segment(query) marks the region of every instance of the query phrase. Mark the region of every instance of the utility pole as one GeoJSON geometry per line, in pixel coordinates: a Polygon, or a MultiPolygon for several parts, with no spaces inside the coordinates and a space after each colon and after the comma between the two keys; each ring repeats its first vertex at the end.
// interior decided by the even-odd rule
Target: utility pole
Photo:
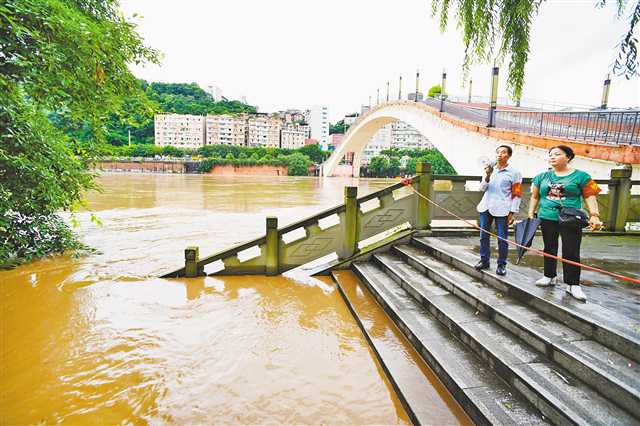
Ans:
{"type": "Polygon", "coordinates": [[[377,92],[377,98],[376,105],[379,105],[380,101],[380,92],[378,87],[377,92]]]}
{"type": "Polygon", "coordinates": [[[419,84],[419,68],[416,72],[416,83],[415,98],[414,102],[418,102],[419,84]]]}
{"type": "Polygon", "coordinates": [[[472,85],[473,81],[474,80],[470,79],[469,84],[468,102],[470,104],[472,100],[472,85]]]}
{"type": "Polygon", "coordinates": [[[402,100],[402,76],[400,76],[399,79],[399,87],[398,100],[402,100]]]}
{"type": "Polygon", "coordinates": [[[386,88],[387,86],[386,95],[386,101],[389,102],[389,81],[387,81],[386,88]]]}

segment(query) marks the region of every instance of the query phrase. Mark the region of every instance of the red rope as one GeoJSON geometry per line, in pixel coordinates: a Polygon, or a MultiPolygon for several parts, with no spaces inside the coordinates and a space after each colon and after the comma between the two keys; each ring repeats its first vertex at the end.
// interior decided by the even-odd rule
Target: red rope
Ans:
{"type": "Polygon", "coordinates": [[[487,233],[492,236],[509,244],[532,252],[542,256],[552,258],[558,261],[610,276],[618,279],[636,284],[640,284],[640,279],[634,278],[608,271],[592,266],[580,263],[547,253],[541,250],[525,246],[501,237],[489,231],[483,229],[476,224],[468,221],[460,217],[417,191],[412,185],[412,179],[403,179],[402,183],[407,186],[416,194],[435,206],[468,225],[479,230],[487,233]]]}

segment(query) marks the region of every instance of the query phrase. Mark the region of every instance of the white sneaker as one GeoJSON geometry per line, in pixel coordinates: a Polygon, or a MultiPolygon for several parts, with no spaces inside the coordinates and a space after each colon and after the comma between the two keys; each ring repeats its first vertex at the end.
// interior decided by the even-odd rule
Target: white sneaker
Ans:
{"type": "Polygon", "coordinates": [[[535,283],[536,286],[543,287],[554,286],[557,282],[557,277],[549,277],[543,276],[542,278],[538,279],[535,283]]]}
{"type": "Polygon", "coordinates": [[[582,290],[580,285],[567,285],[566,292],[576,299],[580,301],[586,302],[586,296],[582,290]]]}

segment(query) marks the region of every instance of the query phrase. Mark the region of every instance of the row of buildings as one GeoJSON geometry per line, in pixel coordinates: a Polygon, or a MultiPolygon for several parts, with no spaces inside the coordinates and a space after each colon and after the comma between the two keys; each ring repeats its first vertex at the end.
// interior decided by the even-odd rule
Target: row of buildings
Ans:
{"type": "Polygon", "coordinates": [[[232,145],[252,147],[266,147],[295,149],[303,146],[307,143],[319,143],[324,149],[328,149],[329,131],[328,110],[326,106],[318,106],[306,111],[296,110],[280,111],[272,114],[262,113],[247,113],[235,115],[209,115],[205,116],[177,114],[156,114],[155,119],[155,144],[159,146],[172,146],[195,149],[205,145],[232,145]]]}

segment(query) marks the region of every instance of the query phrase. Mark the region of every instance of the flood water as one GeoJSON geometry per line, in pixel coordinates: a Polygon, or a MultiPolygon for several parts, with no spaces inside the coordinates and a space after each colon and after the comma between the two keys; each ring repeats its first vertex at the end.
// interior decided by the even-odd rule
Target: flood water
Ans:
{"type": "MultiPolygon", "coordinates": [[[[212,277],[176,280],[157,279],[158,275],[181,265],[185,246],[199,245],[201,256],[263,234],[266,215],[276,215],[281,226],[342,202],[343,186],[355,182],[346,179],[231,177],[188,175],[108,174],[99,178],[104,192],[88,194],[89,206],[103,224],[91,223],[89,211],[76,214],[82,240],[98,252],[80,258],[56,257],[0,272],[1,322],[0,424],[284,424],[407,424],[408,418],[345,304],[330,280],[305,277],[212,277]]],[[[360,180],[360,195],[391,184],[390,180],[360,180]]]]}

